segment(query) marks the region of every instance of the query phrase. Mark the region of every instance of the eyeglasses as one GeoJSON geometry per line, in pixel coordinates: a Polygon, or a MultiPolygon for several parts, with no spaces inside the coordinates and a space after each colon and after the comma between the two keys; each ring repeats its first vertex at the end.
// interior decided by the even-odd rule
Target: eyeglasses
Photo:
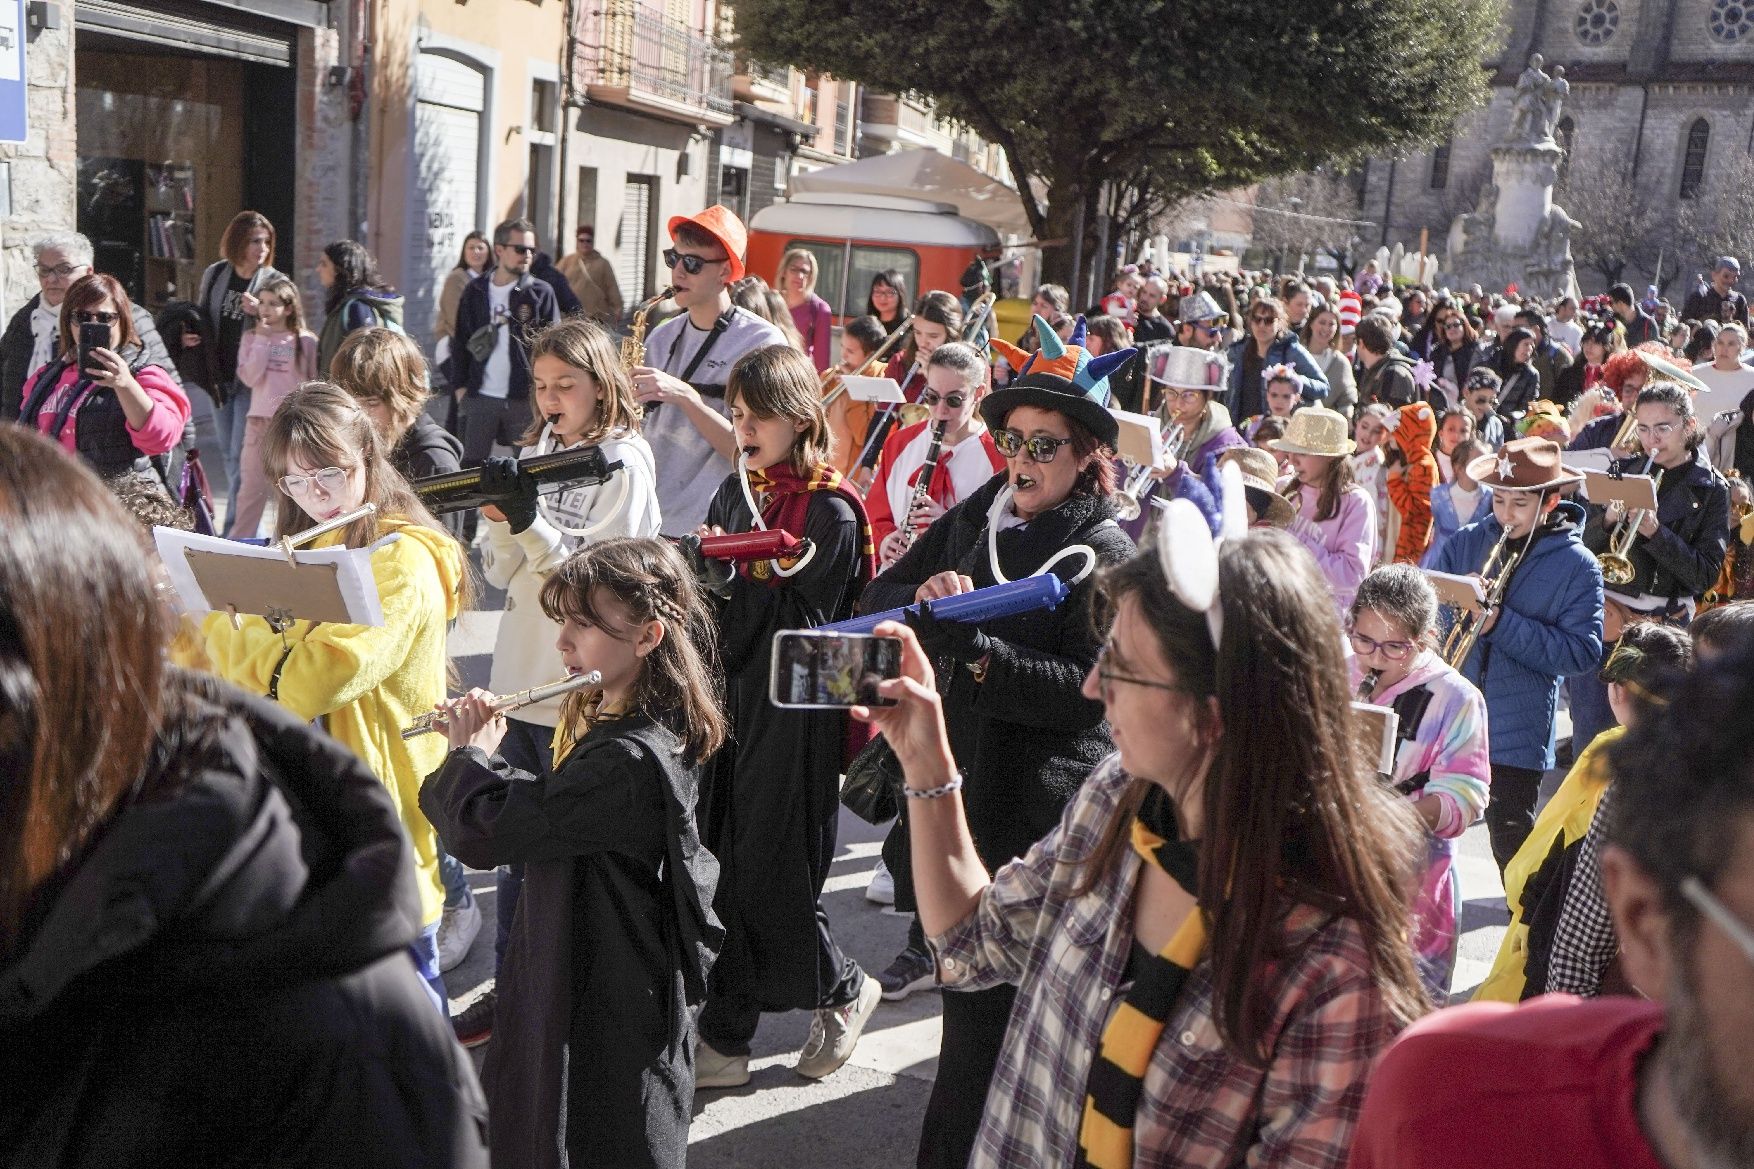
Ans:
{"type": "Polygon", "coordinates": [[[1059,438],[1043,435],[1036,435],[1026,438],[1018,431],[1008,428],[995,431],[992,436],[996,448],[1007,458],[1013,458],[1026,449],[1030,458],[1037,463],[1045,464],[1053,461],[1060,447],[1068,445],[1073,441],[1069,438],[1059,438]]]}
{"type": "Polygon", "coordinates": [[[1173,392],[1174,397],[1183,402],[1192,402],[1196,400],[1204,400],[1208,391],[1198,389],[1181,389],[1173,392]]]}
{"type": "Polygon", "coordinates": [[[120,318],[118,313],[112,312],[82,310],[73,314],[78,323],[95,323],[107,325],[116,323],[120,318]]]}
{"type": "Polygon", "coordinates": [[[680,265],[688,275],[698,275],[707,264],[725,263],[727,258],[710,258],[688,253],[682,253],[671,247],[662,253],[663,261],[668,268],[673,269],[680,265]]]}
{"type": "Polygon", "coordinates": [[[514,251],[521,256],[531,255],[537,251],[536,245],[509,244],[498,245],[514,251]]]}
{"type": "Polygon", "coordinates": [[[1699,878],[1690,876],[1681,881],[1679,888],[1684,897],[1703,915],[1725,932],[1750,961],[1754,961],[1754,931],[1745,924],[1707,888],[1699,878]]]}
{"type": "Polygon", "coordinates": [[[1673,422],[1663,422],[1655,424],[1636,424],[1635,433],[1642,438],[1654,438],[1661,439],[1666,438],[1678,428],[1679,423],[1673,422]]]}
{"type": "Polygon", "coordinates": [[[1174,693],[1193,693],[1187,687],[1178,684],[1132,677],[1113,672],[1106,667],[1110,650],[1109,646],[1105,645],[1098,650],[1095,668],[1101,693],[1105,702],[1110,700],[1113,685],[1117,683],[1133,685],[1162,690],[1174,693]]]}
{"type": "Polygon", "coordinates": [[[1451,320],[1453,321],[1446,322],[1444,327],[1446,331],[1462,331],[1464,327],[1461,321],[1451,320]]]}
{"type": "Polygon", "coordinates": [[[1361,656],[1369,656],[1380,652],[1387,660],[1398,662],[1404,660],[1417,648],[1414,643],[1406,641],[1387,641],[1379,642],[1354,630],[1347,630],[1354,651],[1361,656]]]}
{"type": "Polygon", "coordinates": [[[959,392],[954,392],[947,395],[940,395],[935,391],[929,389],[922,392],[919,398],[919,404],[929,407],[934,407],[941,403],[953,410],[961,409],[968,399],[966,394],[959,392]]]}
{"type": "Polygon", "coordinates": [[[309,494],[314,486],[325,496],[335,496],[346,483],[351,470],[338,467],[328,467],[319,470],[312,475],[301,475],[291,474],[282,476],[278,482],[280,489],[290,498],[300,498],[309,494]]]}
{"type": "Polygon", "coordinates": [[[53,277],[63,280],[70,279],[84,267],[84,265],[73,265],[64,263],[57,266],[49,267],[38,264],[34,268],[39,279],[46,279],[53,277]]]}
{"type": "Polygon", "coordinates": [[[1221,332],[1220,327],[1211,325],[1201,322],[1193,322],[1192,327],[1198,332],[1205,335],[1215,335],[1221,332]]]}
{"type": "Polygon", "coordinates": [[[1249,318],[1250,324],[1262,324],[1271,325],[1276,324],[1278,319],[1275,315],[1267,314],[1250,314],[1249,318]]]}

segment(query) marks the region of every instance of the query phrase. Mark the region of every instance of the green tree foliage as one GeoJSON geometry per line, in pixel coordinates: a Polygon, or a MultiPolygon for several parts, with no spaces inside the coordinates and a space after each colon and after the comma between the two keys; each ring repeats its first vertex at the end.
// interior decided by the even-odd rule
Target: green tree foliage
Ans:
{"type": "MultiPolygon", "coordinates": [[[[737,0],[736,27],[741,49],[756,59],[827,73],[887,93],[916,94],[1005,151],[1036,236],[1044,241],[1068,238],[1083,206],[1089,241],[1103,183],[1126,185],[1150,204],[1171,205],[1184,197],[1396,150],[1444,137],[1459,116],[1484,100],[1489,73],[1482,67],[1499,24],[1500,0],[1154,0],[980,0],[958,5],[912,0],[737,0]],[[1044,200],[1029,193],[1031,176],[1045,184],[1044,200]]],[[[1070,271],[1069,248],[1055,248],[1044,256],[1051,275],[1070,271]]]]}

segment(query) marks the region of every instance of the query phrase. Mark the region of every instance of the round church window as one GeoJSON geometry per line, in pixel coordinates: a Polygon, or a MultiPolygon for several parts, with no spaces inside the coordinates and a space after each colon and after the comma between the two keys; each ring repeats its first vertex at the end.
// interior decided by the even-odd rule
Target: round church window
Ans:
{"type": "Polygon", "coordinates": [[[1576,35],[1584,45],[1599,46],[1611,39],[1617,29],[1620,18],[1619,5],[1613,0],[1584,0],[1579,8],[1575,23],[1576,35]]]}
{"type": "Polygon", "coordinates": [[[1739,40],[1754,27],[1754,0],[1714,0],[1708,18],[1708,26],[1713,36],[1721,41],[1732,42],[1739,40]]]}

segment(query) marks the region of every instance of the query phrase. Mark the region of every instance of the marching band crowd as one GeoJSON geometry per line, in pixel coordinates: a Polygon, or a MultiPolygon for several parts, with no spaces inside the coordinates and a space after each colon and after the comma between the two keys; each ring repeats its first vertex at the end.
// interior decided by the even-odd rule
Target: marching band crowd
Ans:
{"type": "Polygon", "coordinates": [[[745,226],[721,206],[669,221],[668,288],[616,337],[622,295],[590,242],[553,265],[521,219],[470,237],[445,291],[432,361],[401,329],[400,301],[356,242],[324,249],[325,325],[313,335],[263,216],[239,214],[194,300],[149,318],[71,233],[36,245],[40,292],[0,337],[0,497],[0,931],[0,1163],[683,1166],[696,1093],[744,1085],[763,1013],[811,1011],[797,1074],[819,1080],[844,1066],[883,1001],[942,986],[943,1050],[918,1141],[920,1166],[1725,1166],[1754,1164],[1754,740],[1737,714],[1754,702],[1754,377],[1736,261],[1721,259],[1681,312],[1621,285],[1583,305],[1353,278],[1124,272],[1089,314],[1044,284],[1026,332],[999,337],[987,265],[912,299],[901,272],[884,272],[837,339],[808,250],[788,251],[772,285],[745,271],[745,226]],[[368,550],[382,621],[363,625],[187,609],[155,553],[155,526],[256,538],[273,504],[272,540],[368,550]],[[769,701],[775,635],[895,609],[902,665],[875,705],[800,710],[769,701]],[[823,902],[846,778],[873,775],[896,810],[868,896],[911,916],[909,941],[885,970],[866,972],[842,950],[823,902]],[[1457,838],[1484,819],[1512,921],[1476,1003],[1448,1008],[1458,940],[1457,838]],[[447,699],[446,633],[481,584],[505,591],[489,687],[447,699]],[[495,989],[451,1019],[443,981],[482,923],[462,866],[496,871],[495,989]],[[193,410],[187,383],[211,399],[231,495],[215,526],[198,458],[180,453],[193,410]],[[1052,574],[1060,602],[975,621],[946,616],[950,598],[1052,574]],[[545,487],[529,460],[591,454],[600,473],[545,487]],[[874,404],[846,391],[856,375],[889,377],[906,403],[874,404]],[[461,480],[488,502],[462,515],[442,501],[461,480]],[[480,1085],[461,1045],[488,1044],[480,1085]],[[1544,806],[1542,776],[1570,767],[1544,806]]]}

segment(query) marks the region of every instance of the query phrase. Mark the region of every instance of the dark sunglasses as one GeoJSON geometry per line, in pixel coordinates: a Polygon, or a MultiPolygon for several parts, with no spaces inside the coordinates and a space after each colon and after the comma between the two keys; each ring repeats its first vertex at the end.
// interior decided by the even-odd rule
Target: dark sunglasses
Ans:
{"type": "Polygon", "coordinates": [[[919,403],[927,407],[935,407],[941,402],[953,410],[960,409],[968,399],[967,394],[960,392],[955,392],[941,396],[936,391],[926,390],[921,393],[919,403]]]}
{"type": "Polygon", "coordinates": [[[81,310],[74,314],[76,320],[80,323],[96,323],[108,325],[116,323],[119,319],[119,313],[113,312],[85,311],[81,310]]]}
{"type": "Polygon", "coordinates": [[[992,435],[995,447],[1007,458],[1014,457],[1026,449],[1032,461],[1041,464],[1052,462],[1060,447],[1072,444],[1071,438],[1059,438],[1043,435],[1037,435],[1026,438],[1018,431],[1009,428],[996,430],[992,435]]]}
{"type": "Polygon", "coordinates": [[[1257,324],[1277,324],[1277,317],[1272,315],[1258,314],[1250,314],[1249,319],[1250,323],[1257,324]]]}
{"type": "Polygon", "coordinates": [[[661,256],[667,268],[673,269],[680,265],[688,275],[698,275],[706,265],[727,262],[724,258],[708,258],[692,254],[682,253],[672,248],[664,251],[661,256]]]}
{"type": "Polygon", "coordinates": [[[533,245],[508,244],[499,245],[513,250],[521,256],[531,255],[537,251],[537,247],[533,245]]]}

